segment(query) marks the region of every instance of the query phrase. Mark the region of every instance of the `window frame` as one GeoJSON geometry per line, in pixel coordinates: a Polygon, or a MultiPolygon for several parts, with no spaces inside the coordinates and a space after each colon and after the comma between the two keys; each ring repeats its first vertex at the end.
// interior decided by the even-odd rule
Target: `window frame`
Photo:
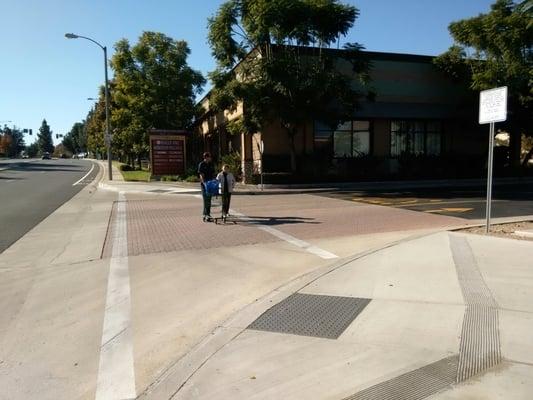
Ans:
{"type": "Polygon", "coordinates": [[[409,145],[410,148],[406,155],[411,156],[438,157],[442,157],[444,146],[444,127],[443,120],[439,119],[428,119],[406,118],[401,119],[389,119],[389,157],[395,159],[402,157],[402,154],[393,155],[392,139],[393,133],[410,134],[413,139],[409,145]],[[424,146],[424,150],[422,154],[417,154],[413,151],[414,147],[414,137],[418,131],[414,130],[412,132],[406,131],[393,131],[392,127],[393,123],[397,123],[401,125],[403,123],[418,123],[423,123],[424,146]],[[434,134],[438,133],[440,137],[439,147],[439,154],[428,154],[428,134],[434,134]],[[428,131],[428,125],[434,123],[438,123],[440,129],[438,132],[434,130],[428,131]]]}
{"type": "MultiPolygon", "coordinates": [[[[374,121],[371,119],[351,119],[353,120],[343,122],[345,124],[350,121],[350,130],[339,130],[339,132],[345,132],[350,134],[350,156],[335,156],[335,135],[336,129],[317,129],[318,120],[314,122],[313,147],[314,152],[316,148],[316,132],[329,132],[331,147],[331,155],[332,159],[356,159],[371,156],[374,151],[374,121]],[[354,155],[354,150],[353,146],[354,142],[354,134],[359,133],[365,133],[368,132],[368,152],[361,155],[354,155]],[[363,122],[368,123],[368,130],[355,130],[355,122],[363,122]]],[[[326,135],[320,135],[320,137],[324,137],[326,135]]]]}

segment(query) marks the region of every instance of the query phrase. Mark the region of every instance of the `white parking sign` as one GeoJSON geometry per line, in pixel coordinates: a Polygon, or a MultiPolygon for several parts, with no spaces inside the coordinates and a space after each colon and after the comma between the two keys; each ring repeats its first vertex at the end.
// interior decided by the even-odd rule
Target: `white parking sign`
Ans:
{"type": "Polygon", "coordinates": [[[479,124],[484,124],[505,121],[507,116],[507,86],[504,87],[496,88],[480,92],[479,114],[479,124]]]}

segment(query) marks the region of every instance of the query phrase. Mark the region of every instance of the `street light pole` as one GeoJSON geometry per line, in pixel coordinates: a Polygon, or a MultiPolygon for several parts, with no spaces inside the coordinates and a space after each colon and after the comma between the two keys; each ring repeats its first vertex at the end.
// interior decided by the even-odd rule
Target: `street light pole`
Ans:
{"type": "Polygon", "coordinates": [[[106,124],[106,143],[107,147],[108,167],[109,180],[112,181],[112,170],[111,147],[110,125],[109,110],[109,98],[108,79],[107,56],[107,49],[105,45],[103,48],[104,53],[105,75],[105,102],[106,124]]]}
{"type": "Polygon", "coordinates": [[[94,40],[88,37],[77,35],[72,33],[68,33],[64,36],[69,39],[75,39],[80,38],[88,40],[96,44],[103,50],[104,54],[105,78],[105,102],[106,124],[106,128],[105,141],[107,149],[108,167],[108,177],[111,182],[112,178],[112,169],[111,146],[110,126],[109,109],[109,92],[108,75],[107,52],[107,48],[94,40]]]}

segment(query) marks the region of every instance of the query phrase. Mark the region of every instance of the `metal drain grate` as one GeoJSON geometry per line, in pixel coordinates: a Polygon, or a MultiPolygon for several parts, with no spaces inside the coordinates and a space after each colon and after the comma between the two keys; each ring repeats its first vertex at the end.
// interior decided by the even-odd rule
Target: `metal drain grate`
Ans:
{"type": "Polygon", "coordinates": [[[296,293],[266,311],[247,328],[250,329],[317,337],[333,339],[337,339],[367,305],[371,299],[306,294],[296,293]]]}

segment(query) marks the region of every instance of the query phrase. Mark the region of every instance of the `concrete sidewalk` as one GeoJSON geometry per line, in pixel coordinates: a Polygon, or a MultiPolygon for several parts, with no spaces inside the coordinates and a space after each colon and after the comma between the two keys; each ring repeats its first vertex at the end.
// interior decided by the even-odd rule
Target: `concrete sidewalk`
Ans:
{"type": "Polygon", "coordinates": [[[529,242],[474,235],[443,232],[403,241],[374,252],[361,254],[314,271],[253,303],[229,319],[171,368],[139,398],[145,399],[421,399],[530,399],[533,394],[533,262],[533,247],[529,242]]]}
{"type": "MultiPolygon", "coordinates": [[[[385,181],[373,182],[347,182],[304,184],[273,184],[257,185],[237,183],[234,194],[251,195],[295,194],[307,194],[345,190],[363,191],[370,190],[389,190],[431,188],[461,187],[482,186],[487,184],[485,179],[442,179],[440,180],[385,181]]],[[[200,193],[199,183],[190,182],[123,182],[122,173],[113,165],[113,181],[111,187],[105,187],[110,190],[115,186],[138,192],[171,193],[186,193],[191,192],[200,193]]],[[[493,185],[498,186],[533,182],[533,177],[523,177],[519,178],[494,178],[493,185]]],[[[107,169],[107,163],[98,160],[103,169],[107,169]]],[[[102,184],[109,184],[106,172],[102,184]]]]}
{"type": "MultiPolygon", "coordinates": [[[[533,247],[530,242],[445,232],[466,224],[466,220],[314,196],[238,196],[233,206],[253,221],[234,225],[217,225],[200,222],[198,190],[170,188],[167,184],[124,183],[114,167],[114,179],[92,183],[0,256],[0,399],[93,399],[102,387],[99,371],[116,370],[101,367],[106,346],[126,336],[131,359],[125,367],[132,372],[130,395],[118,398],[161,399],[442,399],[530,399],[533,392],[533,304],[533,247]],[[121,286],[109,286],[112,277],[128,278],[128,300],[116,304],[132,303],[125,328],[108,340],[107,317],[116,315],[107,304],[121,286]],[[335,254],[337,259],[324,258],[309,250],[314,247],[335,254]],[[117,271],[117,265],[129,266],[117,271]]],[[[123,384],[122,378],[104,380],[112,387],[123,384]]],[[[114,354],[119,358],[126,352],[120,347],[114,354]]]]}
{"type": "MultiPolygon", "coordinates": [[[[321,262],[312,270],[230,314],[198,342],[191,346],[154,381],[139,394],[139,399],[326,399],[336,400],[359,399],[530,399],[533,393],[533,340],[530,333],[533,329],[533,247],[529,242],[460,233],[420,231],[377,246],[378,230],[365,247],[376,249],[350,256],[347,250],[357,231],[347,225],[341,251],[343,258],[333,264],[321,262]]],[[[307,222],[312,217],[320,219],[321,224],[283,224],[278,228],[300,239],[313,239],[312,243],[331,251],[335,244],[324,245],[324,240],[335,232],[340,235],[341,218],[353,219],[364,225],[363,207],[369,207],[366,213],[391,211],[390,219],[408,218],[412,223],[417,217],[434,218],[420,213],[405,215],[386,207],[368,206],[339,210],[337,200],[309,197],[308,212],[305,206],[297,215],[289,205],[293,196],[289,195],[278,201],[272,197],[268,206],[253,198],[239,200],[238,209],[258,220],[271,216],[273,206],[279,219],[290,215],[307,222]],[[336,209],[340,217],[329,214],[329,209],[336,209]]],[[[159,227],[143,220],[143,216],[156,210],[171,209],[173,203],[144,201],[128,205],[131,229],[142,235],[131,237],[130,255],[142,254],[145,248],[164,252],[182,250],[183,242],[179,240],[168,249],[157,250],[154,243],[143,243],[144,233],[159,227]]],[[[198,194],[191,188],[179,188],[166,184],[135,184],[120,182],[108,182],[104,180],[99,187],[135,194],[198,194]]],[[[254,236],[243,226],[231,230],[232,234],[242,233],[239,243],[254,236]]],[[[184,209],[182,218],[188,218],[189,212],[184,209]]],[[[229,236],[223,243],[232,243],[229,236]]],[[[377,221],[370,217],[374,228],[377,221]]]]}

